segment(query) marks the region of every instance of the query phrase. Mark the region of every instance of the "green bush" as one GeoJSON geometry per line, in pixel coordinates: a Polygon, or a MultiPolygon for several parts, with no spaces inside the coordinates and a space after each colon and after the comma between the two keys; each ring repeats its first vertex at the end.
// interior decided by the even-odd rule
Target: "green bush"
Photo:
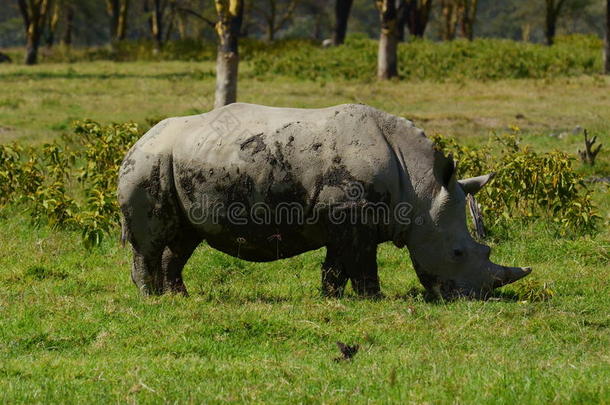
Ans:
{"type": "Polygon", "coordinates": [[[477,148],[460,145],[455,139],[438,136],[433,137],[434,142],[444,153],[452,155],[457,163],[458,178],[477,176],[486,173],[495,173],[494,180],[477,194],[477,200],[481,205],[484,218],[491,227],[504,227],[516,220],[525,221],[543,219],[549,220],[557,224],[559,233],[577,235],[595,233],[599,217],[592,202],[590,190],[586,186],[583,179],[572,167],[573,158],[562,152],[556,151],[545,153],[538,153],[519,145],[517,135],[496,136],[490,144],[477,148]],[[499,156],[490,157],[493,149],[499,149],[499,156]]]}
{"type": "MultiPolygon", "coordinates": [[[[595,36],[573,35],[557,37],[556,44],[550,47],[544,45],[500,39],[457,40],[448,42],[435,42],[424,40],[414,40],[400,44],[398,50],[399,77],[409,80],[431,80],[435,81],[471,79],[482,80],[493,80],[513,78],[547,78],[601,73],[602,40],[595,36]]],[[[253,39],[245,38],[240,41],[240,59],[252,69],[243,69],[244,74],[269,78],[279,75],[305,80],[350,80],[367,81],[374,80],[377,62],[377,41],[362,35],[351,35],[343,46],[323,48],[316,41],[301,39],[280,40],[270,43],[253,39]]],[[[84,48],[68,48],[58,45],[51,51],[40,52],[41,62],[72,62],[102,60],[125,61],[153,61],[170,60],[193,61],[216,61],[216,41],[187,39],[167,42],[158,52],[151,40],[121,41],[111,46],[84,48]]],[[[23,60],[22,55],[17,55],[15,61],[23,60]]]]}
{"type": "Polygon", "coordinates": [[[75,122],[75,132],[61,143],[46,144],[37,149],[32,148],[24,149],[16,144],[0,145],[0,207],[11,202],[25,203],[35,224],[45,224],[54,227],[81,230],[84,244],[89,247],[100,243],[105,235],[116,229],[119,222],[119,209],[116,197],[116,185],[119,168],[123,158],[129,148],[142,134],[137,124],[130,123],[102,126],[92,121],[75,122]]]}
{"type": "MultiPolygon", "coordinates": [[[[431,41],[419,40],[400,44],[398,51],[399,75],[404,79],[437,81],[468,78],[480,80],[493,80],[511,78],[543,78],[597,73],[601,71],[601,54],[602,42],[597,37],[571,36],[558,39],[557,44],[551,47],[537,44],[496,39],[478,39],[471,42],[463,40],[436,43],[431,41]]],[[[328,80],[374,80],[377,57],[377,41],[360,37],[349,37],[344,46],[324,49],[308,41],[285,41],[255,52],[251,60],[254,76],[283,75],[305,80],[323,79],[328,80]]]]}

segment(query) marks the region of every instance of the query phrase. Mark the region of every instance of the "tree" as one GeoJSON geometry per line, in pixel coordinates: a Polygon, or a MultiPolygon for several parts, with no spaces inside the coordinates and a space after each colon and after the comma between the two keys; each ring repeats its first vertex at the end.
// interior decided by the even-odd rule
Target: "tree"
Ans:
{"type": "Polygon", "coordinates": [[[472,40],[474,35],[474,26],[478,5],[478,0],[441,0],[441,11],[443,19],[442,24],[442,36],[444,40],[451,40],[455,39],[457,32],[457,27],[461,25],[461,33],[463,37],[472,40]]]}
{"type": "Polygon", "coordinates": [[[334,46],[337,46],[343,44],[345,40],[347,29],[349,17],[353,2],[353,0],[336,0],[335,5],[335,24],[333,32],[332,42],[334,46]]]}
{"type": "Polygon", "coordinates": [[[252,3],[253,10],[262,18],[267,39],[270,42],[274,41],[276,32],[282,29],[292,18],[295,10],[300,0],[290,0],[285,2],[281,2],[278,0],[258,0],[252,3]],[[284,3],[283,12],[281,12],[280,7],[281,3],[284,3]],[[266,6],[261,4],[266,3],[266,6]]]}
{"type": "Polygon", "coordinates": [[[125,39],[126,35],[129,4],[129,0],[106,0],[106,7],[108,15],[110,18],[110,34],[112,42],[121,41],[125,39]]]}
{"type": "Polygon", "coordinates": [[[238,40],[241,28],[243,18],[244,4],[243,0],[215,0],[215,5],[218,18],[216,25],[216,32],[219,40],[218,47],[216,74],[215,109],[219,107],[232,103],[236,101],[239,58],[238,49],[238,40]]]}
{"type": "Polygon", "coordinates": [[[610,0],[606,0],[606,45],[604,69],[605,74],[610,75],[610,0]]]}
{"type": "Polygon", "coordinates": [[[442,39],[446,41],[450,41],[455,39],[456,31],[457,23],[458,25],[459,15],[458,4],[456,0],[441,0],[442,28],[442,39]]]}
{"type": "Polygon", "coordinates": [[[459,18],[461,22],[462,33],[463,37],[468,39],[468,40],[472,41],[474,36],[474,26],[476,19],[477,8],[478,4],[478,0],[459,0],[460,5],[459,10],[459,18]]]}
{"type": "Polygon", "coordinates": [[[545,16],[545,35],[548,46],[553,45],[556,32],[557,21],[560,14],[562,10],[565,0],[545,0],[546,9],[545,16]]]}
{"type": "Polygon", "coordinates": [[[376,5],[379,12],[381,25],[378,54],[378,78],[384,80],[389,79],[398,75],[397,66],[398,25],[397,16],[398,18],[395,0],[376,0],[376,5]]]}
{"type": "Polygon", "coordinates": [[[149,24],[150,32],[155,44],[155,51],[160,51],[162,48],[164,43],[168,40],[172,30],[176,12],[178,8],[175,0],[152,0],[152,10],[150,9],[149,0],[144,0],[144,11],[149,17],[149,24]]]}
{"type": "Polygon", "coordinates": [[[60,9],[62,5],[62,0],[55,0],[52,6],[52,11],[49,15],[47,27],[46,32],[46,44],[48,48],[52,48],[54,44],[55,40],[55,35],[59,21],[60,17],[60,9]]]}
{"type": "Polygon", "coordinates": [[[38,50],[41,36],[50,7],[50,0],[18,0],[19,8],[23,19],[26,36],[26,45],[25,64],[32,65],[37,63],[38,50]]]}
{"type": "Polygon", "coordinates": [[[74,6],[71,0],[66,0],[64,4],[65,8],[65,24],[62,42],[65,46],[71,46],[72,42],[72,35],[74,23],[74,6]]]}
{"type": "Polygon", "coordinates": [[[404,10],[406,24],[411,35],[421,38],[423,37],[428,23],[432,6],[432,0],[404,0],[405,5],[404,10]]]}

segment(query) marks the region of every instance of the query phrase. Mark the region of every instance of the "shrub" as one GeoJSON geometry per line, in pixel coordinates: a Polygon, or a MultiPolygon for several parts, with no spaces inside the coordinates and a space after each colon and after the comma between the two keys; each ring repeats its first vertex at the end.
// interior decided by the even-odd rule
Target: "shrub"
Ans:
{"type": "Polygon", "coordinates": [[[445,154],[451,154],[456,161],[458,177],[473,177],[489,172],[496,173],[493,181],[476,195],[482,207],[483,216],[492,227],[504,227],[514,220],[530,221],[543,218],[556,223],[561,234],[589,234],[595,232],[599,217],[592,202],[591,193],[587,188],[582,177],[573,169],[572,164],[575,159],[562,152],[556,151],[545,153],[538,153],[520,145],[515,134],[493,137],[493,143],[479,148],[462,146],[454,139],[438,135],[432,138],[436,144],[445,154]],[[500,156],[491,158],[493,146],[500,150],[500,156]]]}
{"type": "Polygon", "coordinates": [[[84,244],[88,247],[101,243],[103,236],[116,228],[119,222],[119,209],[116,197],[116,186],[118,171],[123,158],[129,148],[140,136],[142,132],[136,124],[130,123],[102,126],[92,121],[76,122],[74,133],[61,144],[56,143],[43,145],[40,149],[25,149],[15,144],[7,145],[0,145],[0,205],[5,205],[12,201],[25,202],[35,224],[40,225],[44,224],[54,227],[81,230],[84,244]]]}
{"type": "MultiPolygon", "coordinates": [[[[543,78],[598,73],[601,69],[600,55],[602,44],[597,37],[574,36],[558,39],[557,44],[551,47],[537,44],[496,39],[478,39],[471,42],[463,40],[436,43],[424,40],[416,40],[399,45],[398,54],[399,75],[404,79],[440,81],[450,79],[462,79],[493,80],[511,78],[543,78]]],[[[324,49],[308,41],[284,41],[254,53],[251,62],[255,76],[282,75],[305,80],[323,79],[328,80],[374,80],[377,55],[377,41],[360,37],[349,37],[344,46],[324,49]]]]}

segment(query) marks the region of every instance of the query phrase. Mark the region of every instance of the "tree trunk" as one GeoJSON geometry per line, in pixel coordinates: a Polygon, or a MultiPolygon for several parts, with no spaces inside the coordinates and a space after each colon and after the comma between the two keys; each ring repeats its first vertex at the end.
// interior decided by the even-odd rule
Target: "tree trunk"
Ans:
{"type": "Polygon", "coordinates": [[[396,0],[397,16],[397,38],[398,42],[405,42],[405,31],[407,24],[407,17],[408,19],[407,10],[408,12],[407,0],[396,0]]]}
{"type": "Polygon", "coordinates": [[[57,0],[54,1],[53,7],[53,11],[49,18],[47,34],[46,41],[47,48],[51,49],[55,42],[55,35],[57,28],[60,16],[60,2],[57,0]]]}
{"type": "Polygon", "coordinates": [[[545,33],[547,44],[549,46],[553,45],[556,32],[556,28],[557,20],[561,12],[562,7],[565,1],[566,0],[545,0],[546,4],[545,25],[545,33]]]}
{"type": "Polygon", "coordinates": [[[41,32],[46,19],[49,8],[49,0],[18,0],[19,8],[23,18],[26,37],[26,50],[24,63],[27,65],[32,65],[37,63],[38,50],[40,42],[41,32]]]}
{"type": "Polygon", "coordinates": [[[398,43],[397,22],[397,12],[394,0],[377,0],[376,4],[380,14],[381,26],[378,54],[378,70],[377,74],[379,79],[386,80],[398,76],[397,65],[397,47],[398,43]]]}
{"type": "Polygon", "coordinates": [[[110,25],[111,41],[113,42],[124,40],[126,36],[129,2],[131,0],[106,0],[107,12],[110,19],[110,25]]]}
{"type": "Polygon", "coordinates": [[[463,0],[463,6],[461,14],[462,32],[463,37],[469,39],[467,40],[472,41],[474,37],[474,25],[476,21],[476,16],[478,4],[478,0],[463,0]]]}
{"type": "Polygon", "coordinates": [[[129,0],[122,0],[120,3],[118,12],[116,32],[116,39],[120,41],[124,40],[126,36],[127,28],[127,21],[129,5],[129,0]]]}
{"type": "Polygon", "coordinates": [[[151,18],[151,31],[155,44],[155,50],[156,52],[160,51],[163,45],[163,31],[164,19],[162,7],[161,0],[153,0],[153,10],[151,18]]]}
{"type": "Polygon", "coordinates": [[[216,87],[214,108],[218,108],[236,101],[237,97],[237,86],[239,61],[238,44],[238,39],[243,18],[243,0],[215,0],[216,9],[219,19],[216,25],[216,31],[219,39],[216,74],[216,87]]]}
{"type": "Polygon", "coordinates": [[[187,20],[183,13],[179,13],[177,14],[178,34],[180,39],[183,40],[187,38],[187,20]]]}
{"type": "Polygon", "coordinates": [[[276,7],[277,5],[275,0],[268,0],[270,8],[269,14],[267,17],[267,42],[273,42],[275,35],[276,28],[275,26],[277,10],[276,7]]]}
{"type": "Polygon", "coordinates": [[[25,62],[26,65],[32,65],[37,64],[38,51],[40,40],[40,36],[38,32],[34,32],[28,31],[27,36],[25,62]]]}
{"type": "Polygon", "coordinates": [[[606,47],[604,67],[604,73],[610,76],[610,0],[606,0],[606,47]]]}
{"type": "Polygon", "coordinates": [[[548,46],[553,45],[556,32],[556,17],[552,11],[547,10],[545,24],[545,32],[546,42],[548,46]]]}
{"type": "Polygon", "coordinates": [[[353,1],[354,0],[336,0],[335,5],[335,24],[332,41],[335,46],[343,44],[345,40],[348,25],[348,21],[353,1]]]}
{"type": "Polygon", "coordinates": [[[432,4],[432,0],[406,0],[406,5],[405,10],[407,26],[411,35],[421,38],[423,37],[429,20],[432,4]]]}
{"type": "Polygon", "coordinates": [[[441,3],[442,17],[443,15],[442,36],[443,40],[448,41],[455,39],[455,34],[458,21],[458,11],[457,2],[454,0],[442,0],[441,3]]]}
{"type": "Polygon", "coordinates": [[[72,43],[73,19],[74,21],[74,9],[72,3],[68,2],[65,7],[66,7],[65,12],[65,25],[63,37],[62,42],[65,46],[70,47],[72,43]]]}

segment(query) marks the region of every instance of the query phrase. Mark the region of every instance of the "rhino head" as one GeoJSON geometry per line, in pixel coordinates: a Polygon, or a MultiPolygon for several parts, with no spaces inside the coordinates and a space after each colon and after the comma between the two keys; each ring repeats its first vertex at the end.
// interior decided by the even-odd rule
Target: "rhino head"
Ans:
{"type": "Polygon", "coordinates": [[[427,198],[423,209],[418,209],[419,221],[412,227],[407,244],[416,273],[420,281],[426,289],[437,297],[450,298],[465,296],[484,298],[495,288],[517,281],[531,272],[530,268],[501,266],[490,261],[491,248],[474,240],[468,231],[466,219],[466,195],[478,192],[494,175],[487,175],[461,180],[456,179],[455,165],[452,159],[443,157],[438,165],[434,168],[435,180],[426,193],[433,198],[427,198]]]}

